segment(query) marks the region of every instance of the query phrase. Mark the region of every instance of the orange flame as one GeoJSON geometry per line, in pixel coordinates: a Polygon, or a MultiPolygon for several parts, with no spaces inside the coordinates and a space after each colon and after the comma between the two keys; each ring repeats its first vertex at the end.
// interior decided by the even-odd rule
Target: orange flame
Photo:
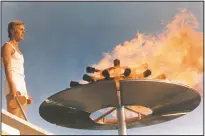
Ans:
{"type": "Polygon", "coordinates": [[[164,30],[159,34],[149,34],[137,33],[137,37],[129,41],[125,41],[123,45],[119,44],[114,49],[111,53],[105,53],[103,59],[97,64],[92,65],[97,68],[102,69],[113,66],[112,61],[117,58],[121,60],[121,65],[126,66],[132,67],[136,67],[146,63],[148,64],[149,69],[151,69],[155,76],[163,72],[170,81],[176,81],[189,86],[197,90],[202,95],[202,90],[203,65],[203,33],[196,30],[198,28],[199,24],[197,20],[192,13],[186,10],[183,10],[173,18],[171,22],[166,25],[164,30]]]}
{"type": "MultiPolygon", "coordinates": [[[[184,9],[180,13],[175,16],[170,23],[167,24],[162,32],[158,34],[149,34],[137,33],[137,36],[133,39],[129,41],[125,41],[123,45],[120,44],[115,47],[111,53],[105,53],[104,58],[100,60],[99,64],[94,64],[93,67],[100,69],[104,69],[113,66],[113,59],[120,59],[122,66],[135,67],[142,66],[146,67],[146,64],[148,64],[148,68],[151,69],[154,74],[151,78],[155,77],[161,73],[160,77],[164,78],[166,74],[168,80],[176,82],[176,81],[189,86],[193,88],[197,91],[202,95],[203,89],[202,85],[203,83],[203,33],[196,30],[198,28],[199,24],[197,20],[192,13],[184,9]]],[[[132,117],[132,112],[125,111],[127,116],[132,117]]],[[[116,111],[112,112],[112,116],[116,116],[116,111]]],[[[110,109],[108,107],[107,110],[104,109],[100,110],[101,112],[106,111],[110,109]]],[[[131,107],[129,108],[136,109],[135,107],[131,107]]]]}

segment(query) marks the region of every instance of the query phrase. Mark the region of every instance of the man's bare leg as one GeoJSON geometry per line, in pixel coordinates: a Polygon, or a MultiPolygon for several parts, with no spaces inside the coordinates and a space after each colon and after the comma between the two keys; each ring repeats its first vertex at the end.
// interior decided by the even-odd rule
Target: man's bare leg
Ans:
{"type": "Polygon", "coordinates": [[[9,105],[10,101],[14,98],[10,95],[8,95],[6,96],[7,106],[7,111],[12,114],[18,117],[20,117],[20,109],[18,108],[13,108],[9,105]]]}
{"type": "MultiPolygon", "coordinates": [[[[21,111],[20,107],[14,108],[13,108],[10,106],[9,105],[10,101],[14,98],[12,96],[8,95],[6,96],[7,106],[7,111],[12,114],[20,118],[25,120],[25,119],[22,112],[21,111]]],[[[25,103],[22,107],[24,111],[25,113],[26,111],[27,103],[26,105],[25,103]]]]}

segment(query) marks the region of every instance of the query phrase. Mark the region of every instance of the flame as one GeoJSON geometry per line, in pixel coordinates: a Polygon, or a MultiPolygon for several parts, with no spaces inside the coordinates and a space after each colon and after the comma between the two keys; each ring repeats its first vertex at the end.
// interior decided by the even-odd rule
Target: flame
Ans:
{"type": "Polygon", "coordinates": [[[121,65],[126,66],[133,67],[137,67],[143,64],[147,63],[149,68],[155,75],[159,74],[164,73],[170,81],[176,81],[189,86],[197,90],[202,95],[203,61],[203,32],[197,31],[199,24],[196,18],[192,13],[185,9],[182,9],[180,13],[175,16],[167,25],[165,25],[164,29],[161,33],[149,34],[140,33],[138,32],[135,38],[129,41],[125,41],[123,44],[119,44],[115,47],[111,53],[104,53],[104,57],[97,63],[92,66],[97,68],[102,69],[113,66],[112,61],[117,58],[121,60],[121,65]]]}
{"type": "MultiPolygon", "coordinates": [[[[123,44],[119,44],[114,48],[112,52],[108,53],[104,53],[104,57],[97,64],[93,64],[93,67],[100,69],[104,69],[113,66],[113,59],[120,59],[122,66],[137,67],[148,64],[148,68],[151,70],[155,77],[160,74],[165,74],[168,80],[181,83],[195,89],[197,91],[202,95],[203,89],[203,32],[197,31],[199,24],[196,18],[192,13],[185,9],[183,9],[166,25],[161,33],[149,34],[137,33],[135,38],[129,41],[125,41],[123,44]]],[[[111,114],[116,117],[116,110],[111,114]]],[[[130,111],[127,116],[134,116],[130,111]]],[[[133,106],[132,109],[136,109],[133,106]]],[[[104,109],[100,111],[105,111],[104,109]]],[[[128,111],[125,112],[128,114],[128,111]]]]}

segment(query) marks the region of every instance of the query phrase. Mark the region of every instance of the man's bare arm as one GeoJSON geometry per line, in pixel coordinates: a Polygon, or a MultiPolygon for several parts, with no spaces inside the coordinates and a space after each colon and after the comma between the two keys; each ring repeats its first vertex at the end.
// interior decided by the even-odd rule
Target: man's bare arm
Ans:
{"type": "Polygon", "coordinates": [[[11,66],[11,58],[13,49],[7,44],[5,44],[2,48],[1,52],[1,56],[3,61],[5,71],[6,79],[7,79],[10,90],[10,94],[14,95],[15,97],[16,93],[16,87],[12,79],[11,66]]]}

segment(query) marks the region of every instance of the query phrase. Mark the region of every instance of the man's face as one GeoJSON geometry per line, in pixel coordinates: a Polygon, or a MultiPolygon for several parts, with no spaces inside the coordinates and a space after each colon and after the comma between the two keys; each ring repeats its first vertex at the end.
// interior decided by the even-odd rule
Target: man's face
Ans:
{"type": "Polygon", "coordinates": [[[24,40],[25,26],[23,25],[17,25],[12,32],[13,37],[17,40],[17,41],[24,40]]]}

